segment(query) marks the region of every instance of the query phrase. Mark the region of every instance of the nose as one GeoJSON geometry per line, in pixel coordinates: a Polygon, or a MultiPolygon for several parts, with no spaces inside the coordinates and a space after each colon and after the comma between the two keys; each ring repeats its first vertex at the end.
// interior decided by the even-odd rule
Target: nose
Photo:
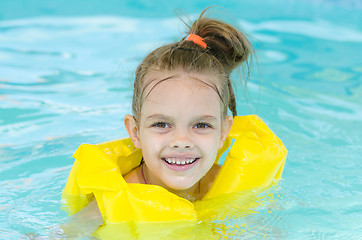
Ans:
{"type": "Polygon", "coordinates": [[[172,138],[170,142],[170,146],[171,148],[184,149],[192,149],[194,146],[194,144],[190,135],[187,130],[177,129],[179,130],[175,130],[172,136],[172,138]]]}

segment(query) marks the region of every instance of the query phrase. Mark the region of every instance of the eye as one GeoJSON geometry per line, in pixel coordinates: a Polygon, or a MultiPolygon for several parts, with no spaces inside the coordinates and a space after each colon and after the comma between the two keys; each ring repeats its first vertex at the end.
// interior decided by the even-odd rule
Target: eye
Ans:
{"type": "Polygon", "coordinates": [[[198,122],[200,123],[195,124],[194,128],[202,128],[200,129],[205,128],[212,128],[212,125],[208,123],[202,122],[198,122]]]}
{"type": "Polygon", "coordinates": [[[154,123],[152,126],[152,127],[161,128],[166,128],[171,126],[167,123],[165,122],[156,122],[158,123],[154,123]]]}

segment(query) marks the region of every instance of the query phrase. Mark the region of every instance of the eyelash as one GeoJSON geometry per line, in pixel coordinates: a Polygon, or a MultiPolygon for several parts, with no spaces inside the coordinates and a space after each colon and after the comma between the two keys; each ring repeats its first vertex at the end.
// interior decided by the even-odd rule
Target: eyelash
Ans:
{"type": "Polygon", "coordinates": [[[170,124],[165,122],[157,122],[153,124],[152,123],[152,127],[161,128],[167,128],[165,127],[170,126],[170,124]],[[161,124],[165,126],[162,127],[160,126],[161,124]]]}
{"type": "MultiPolygon", "coordinates": [[[[212,128],[214,127],[210,124],[205,122],[197,122],[194,126],[193,128],[200,129],[212,128]],[[199,126],[202,125],[202,127],[199,126]]],[[[162,121],[158,122],[157,122],[151,125],[151,127],[154,127],[163,129],[171,126],[171,124],[164,122],[160,122],[162,121]]]]}
{"type": "Polygon", "coordinates": [[[204,122],[199,122],[195,124],[195,126],[196,128],[201,128],[196,126],[201,125],[205,126],[203,127],[201,127],[202,128],[212,128],[212,125],[208,123],[204,122]]]}

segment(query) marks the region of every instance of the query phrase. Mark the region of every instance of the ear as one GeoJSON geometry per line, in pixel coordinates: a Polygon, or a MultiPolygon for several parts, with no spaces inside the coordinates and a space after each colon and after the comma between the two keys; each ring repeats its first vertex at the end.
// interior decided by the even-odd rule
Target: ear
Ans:
{"type": "Polygon", "coordinates": [[[134,144],[135,147],[140,149],[141,147],[139,135],[139,133],[135,118],[132,116],[127,114],[124,118],[124,121],[125,127],[128,133],[130,138],[134,144]]]}
{"type": "Polygon", "coordinates": [[[233,124],[233,117],[231,116],[225,116],[227,117],[223,120],[221,128],[221,134],[219,146],[219,149],[223,146],[224,142],[230,131],[233,124]]]}

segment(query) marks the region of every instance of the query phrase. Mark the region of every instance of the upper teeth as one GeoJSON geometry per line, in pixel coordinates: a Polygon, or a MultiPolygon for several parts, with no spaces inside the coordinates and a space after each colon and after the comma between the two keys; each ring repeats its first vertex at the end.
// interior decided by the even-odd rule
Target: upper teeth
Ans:
{"type": "Polygon", "coordinates": [[[175,158],[165,158],[166,161],[171,164],[187,164],[194,161],[195,159],[196,158],[191,158],[182,160],[175,158]]]}

